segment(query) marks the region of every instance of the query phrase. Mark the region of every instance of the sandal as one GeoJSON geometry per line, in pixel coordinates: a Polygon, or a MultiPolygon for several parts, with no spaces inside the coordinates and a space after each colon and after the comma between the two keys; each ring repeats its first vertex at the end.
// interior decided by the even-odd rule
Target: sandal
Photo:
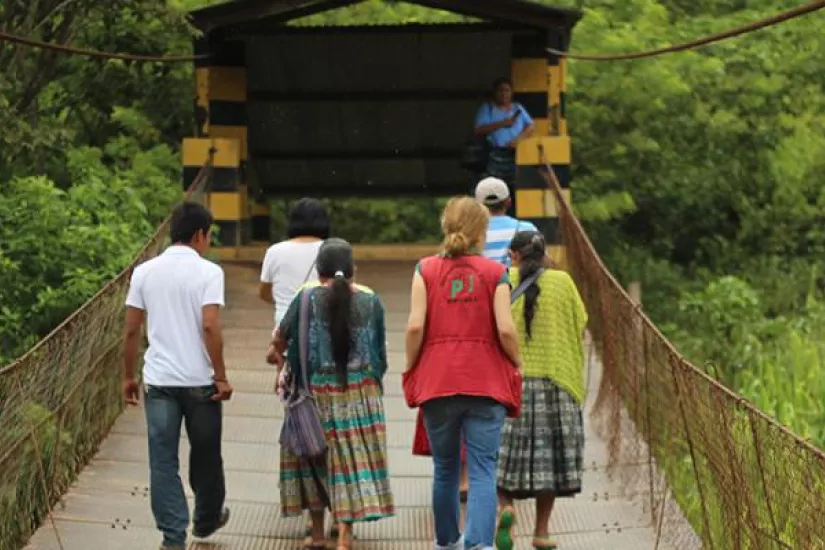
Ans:
{"type": "Polygon", "coordinates": [[[536,550],[556,550],[558,546],[553,536],[546,536],[544,537],[534,537],[533,542],[533,548],[536,550]]]}
{"type": "Polygon", "coordinates": [[[339,530],[339,536],[337,541],[336,550],[351,550],[354,537],[351,527],[347,537],[345,538],[341,536],[339,530]]]}
{"type": "Polygon", "coordinates": [[[514,509],[510,506],[502,509],[499,515],[495,541],[495,546],[497,550],[513,550],[514,544],[512,530],[515,523],[515,516],[514,509]]]}

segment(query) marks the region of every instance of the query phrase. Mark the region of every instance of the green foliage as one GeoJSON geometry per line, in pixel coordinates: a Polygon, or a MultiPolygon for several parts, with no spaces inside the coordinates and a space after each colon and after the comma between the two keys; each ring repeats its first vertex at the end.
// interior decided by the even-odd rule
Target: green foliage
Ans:
{"type": "Polygon", "coordinates": [[[51,329],[93,294],[127,264],[179,196],[177,160],[171,149],[163,144],[141,151],[136,141],[123,134],[106,146],[105,152],[95,148],[79,148],[67,152],[67,178],[75,183],[65,191],[43,176],[13,178],[0,187],[0,302],[0,363],[9,360],[51,329]]]}
{"type": "MultiPolygon", "coordinates": [[[[2,44],[0,50],[0,119],[5,131],[0,136],[0,365],[5,364],[54,327],[125,266],[180,195],[179,163],[176,151],[182,136],[191,134],[192,69],[190,64],[135,63],[94,59],[2,44]]],[[[0,2],[0,22],[5,30],[26,36],[100,50],[154,54],[184,53],[191,49],[191,32],[180,9],[170,9],[165,0],[114,0],[110,2],[43,0],[37,3],[0,2]]]]}

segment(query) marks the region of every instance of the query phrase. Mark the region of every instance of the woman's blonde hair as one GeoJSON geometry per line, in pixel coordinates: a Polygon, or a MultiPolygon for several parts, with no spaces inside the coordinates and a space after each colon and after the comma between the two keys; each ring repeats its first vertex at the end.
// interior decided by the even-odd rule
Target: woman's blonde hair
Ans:
{"type": "Polygon", "coordinates": [[[472,197],[461,196],[450,199],[444,209],[441,220],[442,231],[444,235],[443,248],[445,253],[450,256],[455,256],[469,253],[481,243],[486,234],[489,218],[489,213],[486,207],[472,197]]]}

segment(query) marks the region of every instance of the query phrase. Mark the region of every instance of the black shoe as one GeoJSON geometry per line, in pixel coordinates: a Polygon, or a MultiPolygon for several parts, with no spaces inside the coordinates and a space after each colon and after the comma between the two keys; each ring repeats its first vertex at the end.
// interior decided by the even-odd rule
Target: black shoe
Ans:
{"type": "Polygon", "coordinates": [[[217,524],[207,529],[194,528],[192,534],[198,538],[207,538],[209,537],[222,528],[228,523],[230,516],[230,510],[226,506],[221,513],[220,517],[217,524]]]}

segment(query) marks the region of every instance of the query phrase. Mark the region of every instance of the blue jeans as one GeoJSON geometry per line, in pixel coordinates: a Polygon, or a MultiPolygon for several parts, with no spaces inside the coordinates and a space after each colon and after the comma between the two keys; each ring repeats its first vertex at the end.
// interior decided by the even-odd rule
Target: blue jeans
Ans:
{"type": "Polygon", "coordinates": [[[497,498],[496,487],[496,472],[501,430],[506,414],[506,407],[486,397],[454,396],[430,401],[423,405],[424,419],[432,451],[434,463],[433,508],[437,545],[447,548],[459,541],[461,534],[459,530],[459,479],[461,463],[461,439],[465,443],[469,485],[465,532],[465,548],[492,549],[496,525],[497,498]]]}
{"type": "Polygon", "coordinates": [[[157,527],[164,534],[164,544],[169,546],[186,545],[186,530],[189,524],[189,511],[180,477],[178,456],[182,422],[184,421],[190,444],[189,483],[195,495],[194,525],[196,529],[208,530],[219,523],[225,500],[225,486],[221,447],[222,419],[222,403],[210,400],[215,391],[214,387],[166,387],[146,386],[145,409],[147,423],[150,466],[151,504],[157,527]]]}

